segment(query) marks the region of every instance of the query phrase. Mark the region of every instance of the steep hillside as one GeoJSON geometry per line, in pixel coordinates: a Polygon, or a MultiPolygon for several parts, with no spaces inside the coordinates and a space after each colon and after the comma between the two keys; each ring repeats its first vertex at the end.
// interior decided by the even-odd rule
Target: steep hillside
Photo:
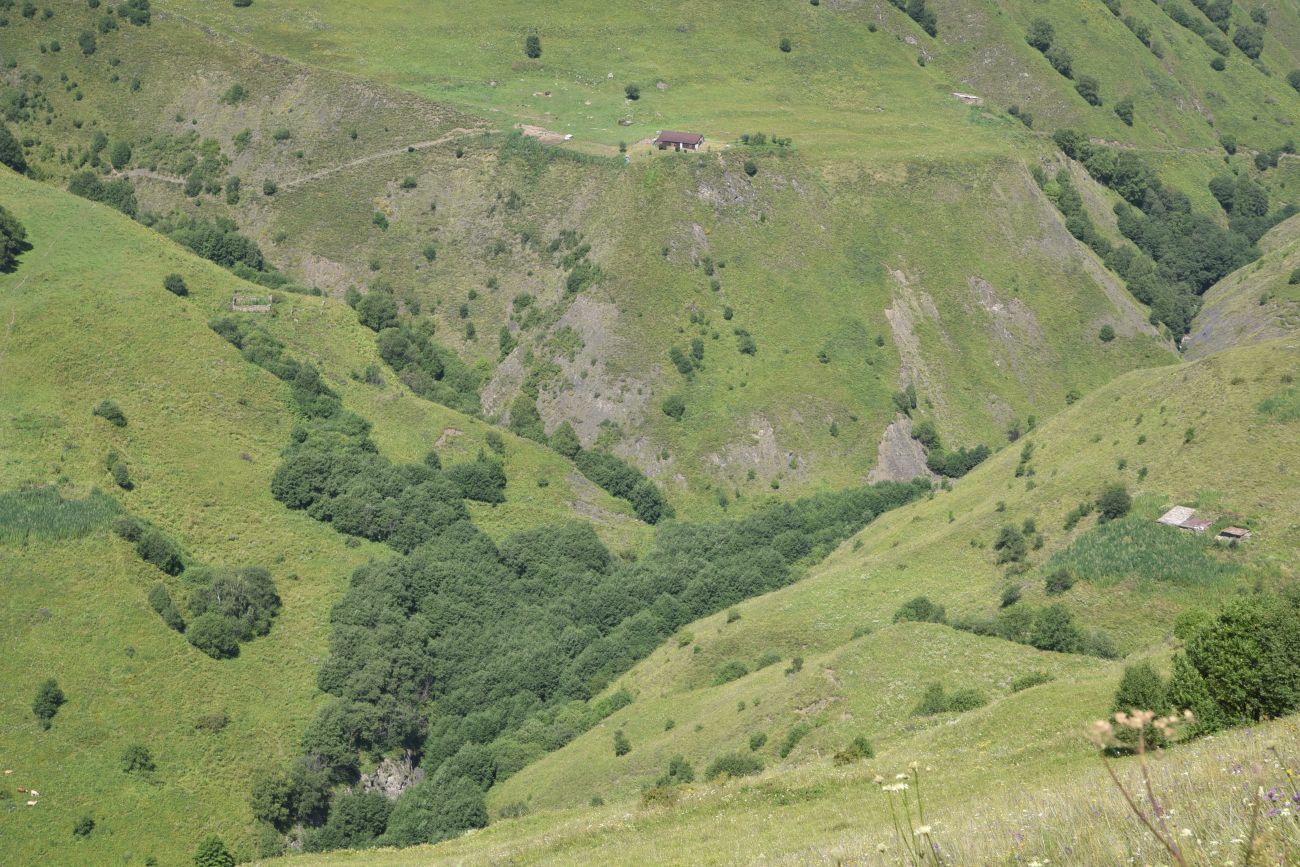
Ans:
{"type": "MultiPolygon", "coordinates": [[[[590,732],[492,789],[490,804],[508,814],[533,813],[432,851],[397,853],[372,863],[415,863],[428,857],[475,862],[506,858],[577,863],[657,861],[667,857],[720,864],[755,857],[800,861],[829,852],[857,860],[889,834],[887,803],[867,780],[917,761],[933,768],[926,796],[947,846],[995,846],[987,828],[957,837],[973,789],[987,805],[1012,792],[1055,791],[1097,760],[1081,734],[1090,720],[1106,714],[1121,665],[1092,657],[1048,652],[935,624],[891,622],[900,603],[920,593],[947,607],[949,620],[994,613],[1009,581],[1022,588],[1017,607],[1063,602],[1083,625],[1104,627],[1131,658],[1166,656],[1179,612],[1212,608],[1241,589],[1295,580],[1297,531],[1287,509],[1298,484],[1288,458],[1297,440],[1294,379],[1300,371],[1300,345],[1287,340],[1225,352],[1187,365],[1131,374],[1099,390],[981,466],[947,492],[882,517],[860,541],[848,543],[804,581],[694,624],[621,680],[636,700],[590,732]],[[633,806],[678,754],[700,771],[719,754],[750,751],[750,737],[767,736],[754,752],[770,769],[758,781],[688,787],[679,806],[633,806]],[[1217,547],[1190,533],[1153,524],[1165,505],[1194,504],[1210,517],[1248,524],[1256,535],[1238,550],[1217,547]],[[1125,481],[1137,498],[1133,516],[1099,527],[1090,516],[1069,532],[1061,529],[1068,510],[1114,480],[1125,481]],[[1045,543],[1029,553],[1025,571],[995,565],[991,543],[1000,526],[1034,519],[1045,543]],[[912,710],[930,682],[982,691],[992,703],[964,714],[916,717],[912,710]],[[829,758],[863,734],[875,745],[877,758],[836,771],[829,758]],[[1079,576],[1065,594],[1045,597],[1043,578],[1061,562],[1079,576]],[[750,668],[767,653],[778,660],[718,686],[724,664],[738,660],[750,668]],[[1013,692],[1009,684],[1028,672],[1043,672],[1048,683],[1013,692]],[[624,731],[632,751],[619,757],[610,746],[612,731],[624,731]],[[575,812],[596,796],[620,806],[609,811],[575,812]],[[1031,472],[1015,475],[1024,444],[1032,444],[1031,472]]],[[[1050,821],[1032,830],[1030,846],[1060,846],[1068,827],[1050,821]]],[[[1204,795],[1195,813],[1218,821],[1212,797],[1204,795]]],[[[1010,814],[996,820],[1024,835],[1010,814]]],[[[1186,761],[1179,747],[1161,763],[1186,761]]],[[[1092,798],[1102,784],[1087,776],[1092,798]]]]}
{"type": "MultiPolygon", "coordinates": [[[[747,5],[560,0],[547,4],[313,0],[0,0],[0,232],[24,225],[30,250],[0,242],[0,666],[0,861],[182,863],[213,833],[242,861],[287,853],[305,863],[690,863],[860,861],[895,836],[886,796],[868,781],[919,762],[953,863],[1162,860],[1118,820],[1080,732],[1110,709],[1118,678],[1135,661],[1175,670],[1198,625],[1228,600],[1296,586],[1300,478],[1300,167],[1293,123],[1300,108],[1300,15],[1293,0],[769,0],[747,5]],[[1212,520],[1205,535],[1156,524],[1176,504],[1212,520]],[[700,131],[700,153],[656,150],[659,130],[700,131]],[[321,855],[312,850],[437,842],[437,848],[321,855]],[[1240,545],[1213,539],[1230,523],[1254,534],[1240,545]]],[[[1164,780],[1205,813],[1193,834],[1221,841],[1255,833],[1207,793],[1265,748],[1239,731],[1159,758],[1164,780]]],[[[1271,825],[1269,859],[1300,851],[1294,831],[1271,825]]]]}
{"type": "MultiPolygon", "coordinates": [[[[436,321],[440,340],[475,362],[485,379],[484,414],[508,424],[518,397],[534,394],[546,432],[569,420],[586,444],[605,442],[657,480],[687,509],[699,512],[774,489],[795,493],[852,483],[897,461],[894,392],[912,384],[948,447],[1000,444],[1008,427],[1057,411],[1068,393],[1088,391],[1122,371],[1174,359],[1170,344],[1145,322],[1148,314],[1067,231],[1026,170],[1049,156],[1051,146],[996,110],[961,105],[933,67],[915,64],[911,21],[892,10],[871,17],[808,7],[835,56],[860,39],[878,46],[869,80],[877,110],[864,112],[837,95],[843,75],[792,51],[786,76],[848,127],[828,153],[808,116],[738,118],[726,138],[757,130],[794,138],[794,148],[724,143],[709,156],[672,158],[633,148],[628,161],[558,149],[508,135],[513,125],[372,83],[278,60],[159,9],[148,27],[123,26],[100,36],[95,53],[37,51],[46,34],[69,44],[99,13],[71,8],[50,19],[11,22],[34,36],[8,77],[13,90],[49,110],[19,112],[34,164],[59,179],[107,157],[120,138],[134,146],[120,173],[135,184],[141,214],[232,217],[295,282],[341,296],[349,287],[393,290],[405,308],[436,321]],[[684,400],[680,422],[660,411],[669,396],[684,400]],[[683,375],[669,356],[674,347],[689,359],[683,375]],[[1105,324],[1120,336],[1110,344],[1095,338],[1105,324]]],[[[697,103],[718,107],[725,76],[720,69],[697,103]]],[[[245,23],[288,12],[250,7],[226,11],[245,23]]],[[[702,33],[715,27],[693,6],[681,10],[702,33]]],[[[631,105],[678,99],[671,84],[631,105]]],[[[293,54],[298,41],[280,33],[273,50],[293,54]]],[[[318,51],[301,58],[317,64],[333,56],[318,51]]],[[[226,15],[208,6],[185,14],[226,15]]]]}
{"type": "Polygon", "coordinates": [[[1183,345],[1184,354],[1190,358],[1198,358],[1230,347],[1269,340],[1294,332],[1300,325],[1300,218],[1292,218],[1274,229],[1260,241],[1265,253],[1260,259],[1226,277],[1205,293],[1204,302],[1183,345]]]}
{"type": "MultiPolygon", "coordinates": [[[[272,500],[269,480],[296,419],[287,402],[287,387],[244,360],[207,327],[207,319],[252,287],[108,209],[0,171],[0,201],[27,226],[31,247],[12,274],[0,275],[0,512],[5,644],[0,752],[8,775],[0,815],[7,857],[58,863],[187,858],[203,834],[218,831],[243,853],[255,852],[246,783],[258,769],[296,753],[302,729],[322,699],[314,677],[326,648],[327,614],[354,566],[391,553],[380,544],[357,544],[272,500]],[[268,635],[245,645],[237,658],[219,661],[199,653],[149,609],[147,590],[163,576],[108,530],[112,514],[81,522],[46,517],[30,535],[12,532],[31,502],[17,492],[48,484],[75,501],[100,488],[124,509],[161,527],[199,561],[228,566],[262,565],[270,570],[284,604],[268,635]],[[50,731],[42,732],[30,709],[37,686],[56,677],[68,698],[50,731]],[[158,769],[144,780],[119,769],[123,750],[137,742],[150,750],[158,769]],[[130,468],[132,491],[116,488],[103,456],[114,448],[130,468]],[[128,420],[120,429],[90,412],[101,399],[116,400],[128,420]],[[181,299],[163,290],[163,277],[181,272],[191,293],[181,299]],[[96,833],[85,841],[73,838],[72,825],[85,814],[96,820],[96,833]],[[38,790],[37,805],[29,809],[12,792],[12,784],[38,790]],[[225,716],[219,732],[202,729],[201,720],[225,716]]],[[[347,309],[316,301],[282,304],[270,320],[275,330],[316,359],[349,406],[373,420],[380,448],[400,459],[417,460],[436,443],[447,458],[478,452],[487,426],[413,396],[394,381],[381,388],[353,382],[347,372],[377,361],[371,340],[347,309]]],[[[533,443],[507,438],[508,502],[477,514],[486,528],[504,533],[583,511],[619,549],[641,547],[645,526],[627,516],[627,506],[590,487],[571,489],[572,464],[533,443]]]]}

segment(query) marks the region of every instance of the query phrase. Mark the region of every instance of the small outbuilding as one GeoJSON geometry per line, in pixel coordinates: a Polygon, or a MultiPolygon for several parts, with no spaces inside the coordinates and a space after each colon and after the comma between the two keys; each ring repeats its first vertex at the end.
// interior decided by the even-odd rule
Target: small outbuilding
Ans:
{"type": "Polygon", "coordinates": [[[1170,526],[1179,527],[1185,522],[1193,518],[1196,510],[1190,507],[1180,506],[1174,506],[1158,519],[1158,523],[1170,526]]]}
{"type": "Polygon", "coordinates": [[[1250,538],[1252,534],[1249,530],[1233,526],[1224,528],[1216,535],[1216,540],[1226,542],[1236,542],[1243,541],[1250,538]]]}
{"type": "Polygon", "coordinates": [[[677,151],[698,151],[704,142],[705,138],[702,134],[697,133],[670,131],[660,131],[651,144],[659,150],[671,149],[677,151]]]}
{"type": "Polygon", "coordinates": [[[1177,506],[1170,509],[1158,519],[1158,523],[1194,532],[1203,532],[1210,527],[1213,522],[1209,519],[1197,517],[1195,508],[1183,506],[1177,506]]]}

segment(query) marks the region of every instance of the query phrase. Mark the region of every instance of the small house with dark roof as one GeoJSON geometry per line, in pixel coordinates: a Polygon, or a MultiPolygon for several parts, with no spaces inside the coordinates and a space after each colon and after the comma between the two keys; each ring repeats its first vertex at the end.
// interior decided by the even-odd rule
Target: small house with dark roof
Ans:
{"type": "Polygon", "coordinates": [[[698,151],[704,142],[704,135],[697,133],[666,131],[661,131],[652,142],[653,146],[660,150],[672,149],[676,151],[698,151]]]}

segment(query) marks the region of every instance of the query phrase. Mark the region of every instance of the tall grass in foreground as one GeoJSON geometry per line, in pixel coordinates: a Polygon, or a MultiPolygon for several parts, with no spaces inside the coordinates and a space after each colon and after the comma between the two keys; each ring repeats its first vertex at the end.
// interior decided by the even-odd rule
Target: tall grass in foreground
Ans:
{"type": "Polygon", "coordinates": [[[116,501],[96,488],[82,500],[64,499],[55,487],[46,486],[37,488],[0,493],[0,544],[24,544],[29,538],[52,539],[81,538],[106,525],[123,510],[116,501]]]}
{"type": "Polygon", "coordinates": [[[1050,558],[1043,567],[1046,574],[1063,568],[1076,578],[1105,586],[1132,577],[1180,585],[1208,585],[1230,576],[1239,571],[1238,565],[1222,560],[1210,534],[1197,534],[1159,524],[1142,516],[1136,515],[1097,525],[1050,558]]]}
{"type": "MultiPolygon", "coordinates": [[[[1097,723],[1090,734],[1103,750],[1098,770],[1051,790],[1019,793],[996,805],[986,799],[967,803],[918,825],[895,819],[893,838],[873,843],[847,844],[818,853],[828,860],[862,861],[864,851],[877,855],[879,863],[981,865],[1143,864],[1212,865],[1285,865],[1300,862],[1300,721],[1292,718],[1257,728],[1243,729],[1165,750],[1146,750],[1143,739],[1132,757],[1107,759],[1105,749],[1113,749],[1116,727],[1147,729],[1158,722],[1164,729],[1178,725],[1174,719],[1158,720],[1137,712],[1097,723]]],[[[902,816],[893,801],[906,798],[908,786],[920,781],[916,766],[881,789],[891,801],[891,816],[902,816]]],[[[922,803],[919,791],[914,798],[918,812],[922,803]]]]}

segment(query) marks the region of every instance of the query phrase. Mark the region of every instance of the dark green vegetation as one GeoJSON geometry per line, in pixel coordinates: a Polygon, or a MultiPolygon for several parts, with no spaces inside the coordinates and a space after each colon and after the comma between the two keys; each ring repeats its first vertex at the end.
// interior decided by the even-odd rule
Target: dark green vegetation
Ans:
{"type": "Polygon", "coordinates": [[[129,515],[115,519],[113,529],[122,539],[133,544],[139,557],[168,576],[179,576],[185,589],[190,620],[188,624],[173,600],[165,582],[157,582],[149,590],[149,604],[169,627],[184,634],[192,645],[215,659],[238,656],[240,643],[268,634],[281,602],[269,572],[261,567],[246,567],[234,570],[218,569],[187,561],[179,546],[159,529],[129,515]]]}
{"type": "Polygon", "coordinates": [[[4,208],[0,206],[0,271],[8,272],[16,269],[18,262],[18,256],[30,248],[27,239],[26,230],[18,220],[4,208]]]}
{"type": "Polygon", "coordinates": [[[1094,144],[1076,129],[1058,129],[1052,138],[1067,156],[1082,163],[1092,178],[1114,192],[1123,200],[1113,205],[1119,233],[1132,244],[1114,244],[1101,234],[1084,208],[1066,170],[1057,173],[1055,187],[1046,189],[1066,217],[1071,234],[1090,246],[1127,284],[1134,296],[1151,307],[1151,321],[1165,324],[1176,334],[1186,333],[1199,306],[1198,297],[1227,274],[1260,255],[1254,245],[1269,228],[1297,211],[1292,203],[1270,212],[1268,191],[1248,175],[1215,177],[1209,187],[1230,217],[1227,231],[1210,215],[1196,210],[1188,194],[1162,181],[1155,170],[1137,153],[1094,144]]]}
{"type": "MultiPolygon", "coordinates": [[[[15,860],[189,862],[226,864],[280,853],[442,840],[493,822],[498,827],[441,844],[431,859],[641,862],[757,850],[790,862],[854,856],[882,817],[859,793],[872,772],[915,759],[944,764],[948,803],[1012,779],[1036,787],[1080,768],[1079,728],[1108,707],[1125,653],[1153,662],[1126,679],[1123,702],[1158,704],[1174,640],[1187,642],[1181,692],[1232,722],[1262,712],[1234,705],[1196,631],[1243,589],[1278,601],[1295,576],[1289,464],[1296,410],[1294,346],[1229,349],[1294,331],[1296,165],[1291,137],[1300,53],[1291,9],[1223,3],[1043,0],[778,4],[753,17],[693,4],[559,4],[545,15],[511,0],[486,19],[468,7],[437,3],[438,28],[410,27],[410,2],[87,2],[41,10],[35,2],[0,11],[0,178],[11,257],[0,265],[0,518],[7,640],[0,747],[54,799],[0,815],[15,860]],[[1233,546],[1153,525],[1154,515],[1177,502],[1256,532],[1233,546]],[[645,142],[662,126],[704,132],[706,154],[652,153],[645,142]],[[640,796],[645,806],[625,833],[606,834],[603,813],[555,823],[549,809],[623,811],[640,796]],[[41,681],[55,674],[70,700],[51,720],[27,712],[41,681]],[[860,487],[929,472],[941,483],[860,487]]],[[[1285,648],[1279,614],[1255,612],[1248,624],[1285,648]]],[[[426,853],[365,852],[360,859],[426,861],[426,853]]]]}
{"type": "Polygon", "coordinates": [[[1171,676],[1166,680],[1146,662],[1126,667],[1114,699],[1115,710],[1149,709],[1159,714],[1190,709],[1195,717],[1188,730],[1192,736],[1215,732],[1228,727],[1286,716],[1300,708],[1300,596],[1293,587],[1282,595],[1258,594],[1233,601],[1212,618],[1207,618],[1190,631],[1183,651],[1173,656],[1171,676]]]}
{"type": "MultiPolygon", "coordinates": [[[[323,707],[304,738],[305,759],[290,771],[258,786],[255,805],[268,798],[268,787],[281,792],[275,808],[255,808],[280,828],[333,822],[333,808],[326,808],[329,786],[356,779],[364,755],[405,750],[418,754],[431,782],[407,791],[394,806],[393,823],[433,796],[433,819],[371,834],[380,842],[403,845],[440,840],[478,823],[484,789],[546,751],[557,749],[605,714],[631,700],[624,692],[593,706],[597,714],[584,723],[576,709],[685,623],[794,580],[800,566],[817,559],[884,510],[898,507],[929,489],[927,485],[884,484],[762,508],[744,519],[716,524],[672,524],[662,529],[647,556],[634,563],[617,562],[588,526],[576,523],[515,534],[497,546],[463,516],[447,518],[404,557],[359,568],[332,614],[331,652],[319,675],[320,687],[337,698],[323,707]],[[478,810],[465,805],[476,797],[478,810]]],[[[620,731],[614,738],[615,755],[625,755],[632,747],[620,731]]]]}

